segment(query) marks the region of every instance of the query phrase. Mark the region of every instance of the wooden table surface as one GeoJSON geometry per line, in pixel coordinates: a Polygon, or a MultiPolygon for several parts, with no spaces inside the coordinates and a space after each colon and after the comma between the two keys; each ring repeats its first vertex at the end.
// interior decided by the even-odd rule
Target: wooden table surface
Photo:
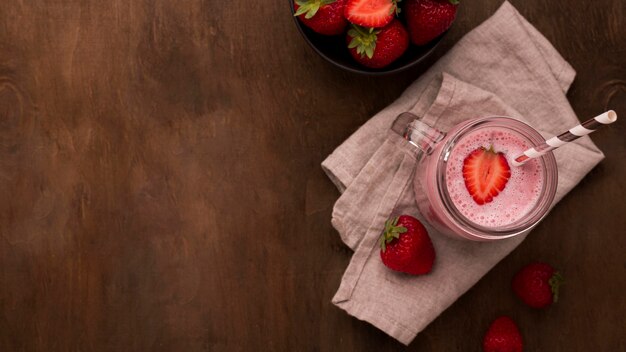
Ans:
{"type": "MultiPolygon", "coordinates": [[[[126,1],[2,1],[0,13],[0,351],[324,351],[403,350],[403,346],[369,324],[354,319],[330,303],[352,254],[330,224],[331,209],[339,193],[321,171],[320,162],[369,117],[394,100],[412,81],[466,33],[494,13],[502,0],[473,0],[462,4],[454,27],[426,65],[395,76],[369,79],[340,71],[318,57],[301,38],[291,18],[287,1],[126,1]]],[[[519,323],[529,351],[626,351],[626,186],[626,122],[619,122],[591,137],[607,156],[519,247],[419,335],[406,351],[478,351],[483,334],[490,321],[499,314],[511,314],[519,323]],[[523,264],[535,260],[550,261],[568,278],[559,304],[545,311],[530,311],[515,299],[510,290],[510,278],[523,264]]],[[[610,108],[626,115],[626,7],[623,0],[517,0],[512,2],[554,45],[579,73],[568,96],[577,115],[585,119],[610,108]]]]}

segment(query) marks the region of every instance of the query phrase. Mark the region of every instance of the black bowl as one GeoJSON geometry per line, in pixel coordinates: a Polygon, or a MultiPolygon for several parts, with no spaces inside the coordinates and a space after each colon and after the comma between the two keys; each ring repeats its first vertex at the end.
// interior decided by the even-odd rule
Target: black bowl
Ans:
{"type": "Polygon", "coordinates": [[[400,72],[412,67],[418,64],[431,54],[440,42],[447,32],[445,32],[441,35],[427,44],[422,46],[417,46],[410,44],[406,52],[399,58],[388,66],[380,69],[373,69],[362,66],[352,58],[347,47],[346,42],[345,34],[333,36],[327,36],[316,33],[304,25],[294,15],[294,4],[293,0],[288,0],[290,3],[291,12],[298,29],[307,43],[323,58],[334,65],[344,70],[360,74],[375,76],[380,75],[385,75],[400,72]]]}

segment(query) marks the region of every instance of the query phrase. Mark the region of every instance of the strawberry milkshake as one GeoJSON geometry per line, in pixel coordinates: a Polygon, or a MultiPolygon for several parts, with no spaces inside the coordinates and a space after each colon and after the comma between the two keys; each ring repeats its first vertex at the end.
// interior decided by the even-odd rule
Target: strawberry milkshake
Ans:
{"type": "Polygon", "coordinates": [[[536,225],[547,213],[555,196],[558,176],[556,161],[552,152],[531,160],[520,166],[512,166],[512,159],[529,148],[540,144],[545,141],[538,132],[519,120],[505,117],[489,117],[463,121],[446,133],[437,130],[417,120],[412,121],[404,137],[421,152],[414,182],[415,195],[419,210],[429,223],[443,234],[478,241],[487,241],[503,239],[524,233],[536,225]]]}

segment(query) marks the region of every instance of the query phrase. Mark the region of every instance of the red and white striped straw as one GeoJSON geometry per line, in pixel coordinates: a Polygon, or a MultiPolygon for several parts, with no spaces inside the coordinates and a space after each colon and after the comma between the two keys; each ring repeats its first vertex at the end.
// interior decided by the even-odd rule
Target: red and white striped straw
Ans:
{"type": "Polygon", "coordinates": [[[519,166],[531,159],[539,157],[547,153],[568,143],[593,132],[601,126],[613,123],[617,120],[617,115],[612,109],[606,112],[582,123],[559,135],[553,137],[547,140],[543,143],[533,148],[527,150],[522,154],[514,158],[512,161],[513,166],[519,166]]]}

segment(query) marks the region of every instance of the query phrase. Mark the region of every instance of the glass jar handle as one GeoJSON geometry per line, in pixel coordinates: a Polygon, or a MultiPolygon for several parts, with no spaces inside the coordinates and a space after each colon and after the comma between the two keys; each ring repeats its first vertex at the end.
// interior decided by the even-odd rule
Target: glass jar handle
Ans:
{"type": "Polygon", "coordinates": [[[397,117],[392,126],[392,130],[407,140],[411,145],[415,146],[418,150],[424,152],[427,156],[432,152],[436,144],[444,138],[446,134],[438,130],[419,120],[418,116],[409,112],[404,112],[397,117]]]}

